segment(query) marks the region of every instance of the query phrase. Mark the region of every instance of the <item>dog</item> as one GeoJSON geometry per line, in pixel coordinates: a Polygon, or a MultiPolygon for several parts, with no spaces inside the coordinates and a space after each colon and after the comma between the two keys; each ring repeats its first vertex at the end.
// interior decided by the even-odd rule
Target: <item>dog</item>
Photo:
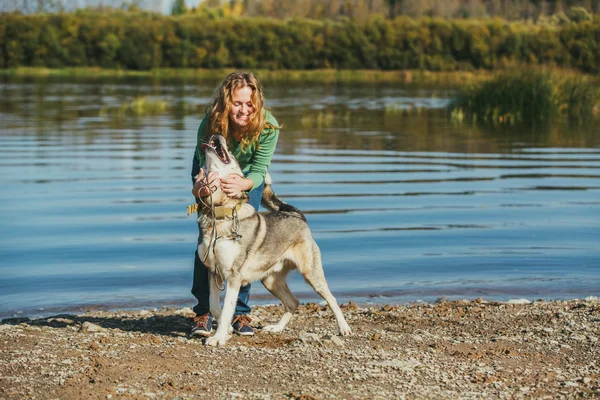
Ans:
{"type": "MultiPolygon", "coordinates": [[[[291,270],[296,269],[301,273],[305,280],[327,303],[335,316],[340,335],[350,335],[352,331],[327,284],[322,266],[320,249],[313,238],[305,217],[298,209],[280,200],[271,189],[271,177],[267,174],[261,204],[271,212],[260,214],[248,202],[248,197],[244,192],[235,198],[229,197],[218,188],[202,199],[198,207],[200,212],[197,221],[200,225],[203,237],[197,252],[210,272],[210,311],[219,322],[215,334],[206,340],[206,346],[224,346],[229,338],[229,332],[240,287],[260,279],[267,290],[282,301],[285,311],[277,324],[262,327],[263,332],[283,332],[300,303],[287,286],[286,277],[291,270]],[[220,290],[226,281],[226,291],[222,311],[219,306],[220,290]]],[[[225,137],[214,134],[201,148],[205,153],[204,176],[215,170],[221,178],[236,174],[244,177],[236,158],[228,151],[225,137]]]]}

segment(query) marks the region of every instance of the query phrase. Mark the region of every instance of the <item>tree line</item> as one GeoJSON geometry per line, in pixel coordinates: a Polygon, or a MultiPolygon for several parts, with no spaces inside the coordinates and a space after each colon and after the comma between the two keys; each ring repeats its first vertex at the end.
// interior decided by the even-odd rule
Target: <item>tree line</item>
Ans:
{"type": "Polygon", "coordinates": [[[23,13],[48,12],[71,12],[77,9],[93,8],[97,9],[114,8],[128,9],[133,8],[163,13],[173,12],[179,14],[196,11],[203,8],[218,10],[223,14],[248,17],[293,18],[329,19],[348,18],[356,20],[364,20],[376,15],[393,20],[396,16],[455,18],[470,18],[499,17],[509,20],[535,20],[561,13],[567,13],[570,8],[578,7],[590,13],[600,13],[600,0],[192,0],[14,0],[0,0],[0,12],[18,10],[23,13]]]}
{"type": "Polygon", "coordinates": [[[137,10],[132,11],[112,10],[108,11],[80,10],[71,13],[39,14],[0,13],[0,68],[13,68],[21,66],[35,66],[55,68],[80,66],[142,70],[158,68],[231,68],[266,69],[379,69],[383,70],[416,69],[439,71],[499,69],[523,65],[552,65],[577,69],[589,73],[598,73],[600,64],[600,17],[589,14],[576,14],[534,24],[526,22],[509,22],[499,19],[453,19],[396,17],[392,20],[376,15],[363,22],[346,18],[337,20],[246,18],[219,15],[208,9],[202,12],[171,16],[137,10]]]}
{"type": "Polygon", "coordinates": [[[562,13],[566,13],[575,6],[589,13],[600,13],[600,0],[204,0],[199,2],[197,7],[187,9],[185,0],[173,0],[172,9],[175,13],[193,12],[199,9],[208,8],[220,10],[221,14],[251,17],[267,17],[283,19],[290,18],[331,19],[346,18],[363,21],[375,15],[382,16],[388,19],[393,19],[398,16],[406,16],[414,18],[426,17],[453,18],[472,18],[499,17],[509,20],[534,20],[562,13]]]}

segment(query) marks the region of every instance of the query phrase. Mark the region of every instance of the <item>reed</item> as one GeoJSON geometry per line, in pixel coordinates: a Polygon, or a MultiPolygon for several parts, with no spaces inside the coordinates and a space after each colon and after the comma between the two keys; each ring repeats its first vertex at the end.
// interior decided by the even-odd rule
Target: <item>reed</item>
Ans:
{"type": "Polygon", "coordinates": [[[316,112],[312,112],[308,114],[303,115],[300,120],[301,124],[305,128],[315,128],[319,129],[328,128],[333,126],[335,117],[333,112],[329,111],[319,110],[316,112]]]}
{"type": "Polygon", "coordinates": [[[590,79],[583,76],[564,74],[558,74],[551,71],[535,71],[528,70],[519,72],[505,72],[488,81],[477,84],[470,85],[459,93],[450,106],[452,119],[459,122],[471,120],[477,123],[500,125],[512,125],[516,124],[534,126],[548,123],[558,117],[565,117],[576,123],[584,123],[591,120],[596,113],[597,105],[600,101],[600,93],[597,86],[590,79]]]}
{"type": "Polygon", "coordinates": [[[581,124],[586,122],[600,113],[600,89],[582,77],[575,77],[575,78],[567,80],[562,84],[561,99],[561,103],[560,107],[564,108],[567,117],[571,121],[581,124]]]}
{"type": "Polygon", "coordinates": [[[164,114],[167,110],[167,102],[160,100],[151,100],[144,96],[134,98],[131,102],[126,102],[114,107],[108,106],[102,106],[99,112],[100,116],[112,115],[118,117],[132,116],[136,117],[147,116],[152,116],[164,114]]]}

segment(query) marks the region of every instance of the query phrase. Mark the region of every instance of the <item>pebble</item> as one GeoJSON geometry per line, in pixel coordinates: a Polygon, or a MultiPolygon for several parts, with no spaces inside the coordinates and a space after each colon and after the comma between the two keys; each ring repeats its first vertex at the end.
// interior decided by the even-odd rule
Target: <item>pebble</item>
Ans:
{"type": "Polygon", "coordinates": [[[336,345],[336,346],[343,347],[345,345],[343,340],[341,339],[337,336],[332,336],[331,339],[332,343],[336,345]]]}
{"type": "Polygon", "coordinates": [[[106,330],[100,326],[90,322],[86,321],[82,325],[80,329],[82,333],[91,333],[102,332],[106,330]]]}
{"type": "Polygon", "coordinates": [[[565,381],[561,383],[563,386],[572,387],[577,387],[579,386],[578,383],[570,381],[565,381]]]}
{"type": "Polygon", "coordinates": [[[507,304],[515,304],[520,305],[525,304],[529,304],[533,303],[529,300],[524,298],[519,298],[521,299],[511,299],[507,301],[507,304]]]}
{"type": "Polygon", "coordinates": [[[187,307],[186,308],[182,308],[175,311],[174,314],[177,315],[191,316],[195,316],[195,313],[191,308],[187,307]]]}

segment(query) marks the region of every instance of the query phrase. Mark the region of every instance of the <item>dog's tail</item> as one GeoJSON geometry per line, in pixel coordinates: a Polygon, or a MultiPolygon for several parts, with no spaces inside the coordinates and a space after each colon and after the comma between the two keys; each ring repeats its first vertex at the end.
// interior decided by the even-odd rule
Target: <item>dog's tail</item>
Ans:
{"type": "Polygon", "coordinates": [[[306,219],[300,210],[293,206],[279,199],[272,189],[272,180],[271,175],[267,173],[264,184],[264,189],[261,201],[261,205],[266,208],[270,211],[276,211],[287,212],[291,213],[296,214],[301,218],[306,221],[306,219]]]}

